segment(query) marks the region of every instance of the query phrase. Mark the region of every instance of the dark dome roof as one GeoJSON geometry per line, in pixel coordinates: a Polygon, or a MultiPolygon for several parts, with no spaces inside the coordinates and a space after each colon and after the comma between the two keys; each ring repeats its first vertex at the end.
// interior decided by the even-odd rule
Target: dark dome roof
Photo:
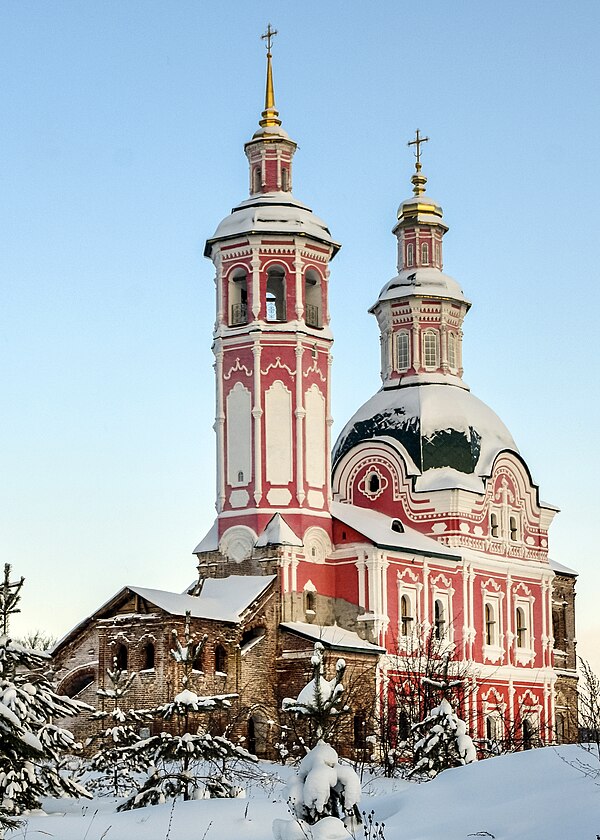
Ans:
{"type": "Polygon", "coordinates": [[[421,384],[380,391],[363,405],[346,425],[338,439],[334,449],[333,460],[335,464],[347,453],[362,442],[373,440],[386,440],[400,445],[406,460],[408,472],[417,475],[417,490],[460,487],[480,491],[483,487],[482,478],[490,474],[496,456],[503,450],[518,451],[510,432],[494,412],[467,389],[447,384],[421,384]]]}

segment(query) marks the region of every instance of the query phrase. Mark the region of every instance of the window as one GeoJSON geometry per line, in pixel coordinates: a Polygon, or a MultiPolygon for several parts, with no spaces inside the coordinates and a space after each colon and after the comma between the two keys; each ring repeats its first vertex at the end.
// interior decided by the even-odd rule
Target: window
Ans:
{"type": "Polygon", "coordinates": [[[429,265],[429,247],[428,243],[423,243],[421,246],[421,261],[422,265],[429,265]]]}
{"type": "Polygon", "coordinates": [[[365,749],[367,745],[366,734],[366,719],[363,713],[354,714],[353,723],[353,733],[354,747],[358,749],[365,749]]]}
{"type": "Polygon", "coordinates": [[[431,330],[429,330],[424,333],[423,340],[423,355],[425,368],[433,369],[439,367],[439,347],[438,334],[431,330]]]}
{"type": "Polygon", "coordinates": [[[441,248],[440,243],[436,243],[435,246],[435,263],[438,268],[441,268],[441,248]]]}
{"type": "Polygon", "coordinates": [[[288,169],[284,167],[281,171],[281,187],[282,191],[289,191],[289,173],[288,169]]]}
{"type": "Polygon", "coordinates": [[[308,271],[305,278],[305,321],[308,326],[319,328],[321,325],[320,317],[321,303],[321,287],[318,275],[312,271],[308,271]]]}
{"type": "Polygon", "coordinates": [[[514,516],[510,516],[509,520],[509,524],[510,536],[511,541],[518,541],[518,533],[517,518],[514,516]]]}
{"type": "Polygon", "coordinates": [[[408,715],[405,710],[401,710],[398,715],[398,739],[400,743],[407,741],[409,738],[411,729],[408,715]]]}
{"type": "Polygon", "coordinates": [[[443,602],[436,598],[434,605],[434,635],[436,639],[440,640],[444,638],[445,632],[445,615],[443,602]]]}
{"type": "Polygon", "coordinates": [[[114,659],[115,659],[116,668],[122,671],[126,671],[128,666],[128,651],[126,646],[121,643],[117,647],[114,659]]]}
{"type": "Polygon", "coordinates": [[[454,333],[448,333],[448,363],[451,369],[456,369],[456,337],[454,333]]]}
{"type": "Polygon", "coordinates": [[[380,479],[378,473],[371,473],[368,478],[368,482],[367,484],[369,493],[377,493],[380,488],[380,479]]]}
{"type": "Polygon", "coordinates": [[[414,243],[408,243],[406,247],[406,263],[407,267],[414,267],[414,243]]]}
{"type": "Polygon", "coordinates": [[[230,301],[230,325],[235,326],[247,323],[248,310],[247,303],[247,276],[245,272],[240,272],[233,277],[229,287],[230,301]]]}
{"type": "Polygon", "coordinates": [[[398,333],[396,342],[397,354],[397,367],[399,371],[406,371],[409,367],[410,360],[409,355],[409,336],[407,332],[402,331],[398,333]]]}
{"type": "Polygon", "coordinates": [[[529,718],[525,718],[522,725],[523,747],[524,750],[528,750],[533,748],[533,741],[535,732],[535,728],[533,722],[529,718]]]}
{"type": "Polygon", "coordinates": [[[304,595],[305,608],[305,612],[313,614],[316,612],[315,608],[316,604],[316,600],[315,593],[309,590],[305,590],[304,595]]]}
{"type": "Polygon", "coordinates": [[[516,612],[516,639],[517,647],[524,648],[527,646],[527,629],[525,619],[525,610],[521,607],[517,607],[516,612]]]}
{"type": "Polygon", "coordinates": [[[491,646],[496,643],[495,623],[494,611],[491,604],[485,604],[485,637],[486,645],[491,646]]]}
{"type": "Polygon", "coordinates": [[[238,471],[237,478],[237,479],[239,483],[243,483],[244,481],[244,472],[242,471],[238,471]]]}
{"type": "Polygon", "coordinates": [[[404,637],[411,635],[413,618],[411,614],[412,612],[410,599],[407,595],[403,595],[400,602],[401,612],[401,635],[404,637]]]}
{"type": "Polygon", "coordinates": [[[253,170],[253,192],[257,193],[261,191],[261,170],[260,166],[256,166],[253,170]]]}
{"type": "Polygon", "coordinates": [[[285,292],[285,277],[283,269],[275,267],[269,270],[267,275],[266,298],[266,320],[271,322],[286,321],[285,292]]]}
{"type": "Polygon", "coordinates": [[[490,526],[491,536],[495,538],[499,538],[499,530],[498,517],[496,513],[492,512],[490,515],[490,526]]]}
{"type": "Polygon", "coordinates": [[[555,719],[555,739],[557,743],[561,744],[565,742],[566,734],[566,730],[565,715],[562,713],[557,713],[555,719]]]}
{"type": "Polygon", "coordinates": [[[155,647],[152,642],[148,642],[144,648],[144,661],[143,670],[153,670],[155,666],[155,647]]]}
{"type": "Polygon", "coordinates": [[[391,530],[398,533],[404,533],[404,528],[402,524],[399,519],[393,519],[391,525],[391,530]]]}
{"type": "Polygon", "coordinates": [[[227,668],[227,654],[225,648],[220,644],[215,647],[215,672],[223,674],[226,674],[227,668]]]}

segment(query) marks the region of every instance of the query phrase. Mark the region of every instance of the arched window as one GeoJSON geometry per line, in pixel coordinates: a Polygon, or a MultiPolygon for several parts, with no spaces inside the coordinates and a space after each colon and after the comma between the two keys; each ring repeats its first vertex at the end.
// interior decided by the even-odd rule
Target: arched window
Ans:
{"type": "Polygon", "coordinates": [[[436,639],[441,640],[444,638],[445,630],[445,619],[444,606],[441,600],[437,599],[434,604],[434,635],[436,639]]]}
{"type": "Polygon", "coordinates": [[[215,649],[215,672],[223,674],[226,674],[227,670],[227,654],[225,649],[222,645],[218,644],[215,649]]]}
{"type": "Polygon", "coordinates": [[[391,530],[398,533],[404,533],[404,528],[402,524],[399,519],[393,519],[391,525],[391,530]]]}
{"type": "Polygon", "coordinates": [[[493,607],[489,604],[485,604],[485,635],[486,645],[490,646],[495,644],[495,620],[493,607]]]}
{"type": "Polygon", "coordinates": [[[155,666],[155,647],[152,642],[148,642],[144,648],[144,660],[143,670],[153,670],[155,666]]]}
{"type": "Polygon", "coordinates": [[[456,369],[456,335],[452,332],[448,334],[448,363],[451,369],[456,369]]]}
{"type": "Polygon", "coordinates": [[[255,166],[253,170],[253,193],[259,193],[261,190],[262,182],[261,175],[261,166],[255,166]]]}
{"type": "Polygon", "coordinates": [[[534,727],[532,722],[528,718],[524,718],[522,726],[523,742],[523,749],[526,750],[532,749],[533,745],[534,727]]]}
{"type": "Polygon", "coordinates": [[[357,749],[363,749],[367,747],[366,732],[366,718],[363,712],[354,715],[353,724],[354,747],[357,749]]]}
{"type": "Polygon", "coordinates": [[[305,612],[313,614],[315,613],[316,601],[315,593],[310,590],[305,590],[304,595],[305,608],[305,612]]]}
{"type": "Polygon", "coordinates": [[[321,309],[321,286],[319,276],[313,271],[308,270],[306,274],[305,279],[305,321],[308,326],[317,328],[321,327],[321,319],[320,315],[321,309]]]}
{"type": "Polygon", "coordinates": [[[511,541],[518,541],[518,531],[517,518],[514,516],[510,516],[509,521],[510,537],[511,541]]]}
{"type": "Polygon", "coordinates": [[[421,261],[422,265],[428,265],[430,260],[429,253],[429,247],[428,243],[422,243],[421,248],[421,261]]]}
{"type": "Polygon", "coordinates": [[[400,604],[401,618],[401,635],[404,637],[410,636],[412,632],[412,626],[413,618],[411,614],[411,603],[410,598],[406,595],[402,595],[400,604]]]}
{"type": "Polygon", "coordinates": [[[266,298],[266,320],[271,322],[286,321],[285,293],[285,275],[283,269],[279,267],[270,268],[267,275],[266,298]]]}
{"type": "Polygon", "coordinates": [[[128,652],[127,648],[124,644],[120,643],[117,647],[115,655],[115,662],[117,669],[122,671],[126,671],[128,666],[128,652]]]}
{"type": "Polygon", "coordinates": [[[237,271],[231,280],[229,285],[230,307],[230,326],[246,324],[248,318],[247,295],[247,274],[243,271],[237,271]]]}
{"type": "Polygon", "coordinates": [[[435,247],[435,261],[436,267],[440,268],[441,270],[441,244],[436,242],[435,247]]]}
{"type": "Polygon", "coordinates": [[[425,368],[434,369],[439,366],[439,338],[437,333],[432,330],[427,330],[423,336],[423,359],[425,368]]]}
{"type": "Polygon", "coordinates": [[[281,187],[282,191],[289,191],[290,187],[289,186],[289,170],[284,166],[281,171],[281,187]]]}
{"type": "Polygon", "coordinates": [[[398,738],[399,742],[403,742],[407,741],[410,735],[410,723],[408,715],[405,710],[400,710],[398,717],[398,738]]]}
{"type": "Polygon", "coordinates": [[[495,538],[499,537],[499,532],[498,517],[496,513],[492,512],[490,515],[490,526],[491,536],[495,538]]]}
{"type": "Polygon", "coordinates": [[[522,607],[517,607],[516,612],[516,639],[517,647],[522,648],[526,647],[527,635],[527,629],[525,619],[525,613],[522,607]]]}
{"type": "Polygon", "coordinates": [[[406,247],[406,263],[407,267],[414,267],[414,243],[408,243],[406,247]]]}
{"type": "Polygon", "coordinates": [[[557,713],[555,719],[555,739],[557,743],[561,744],[565,742],[566,732],[565,715],[561,713],[557,713]]]}
{"type": "Polygon", "coordinates": [[[380,479],[378,473],[372,472],[368,477],[367,485],[369,493],[377,493],[380,488],[380,479]]]}
{"type": "Polygon", "coordinates": [[[410,362],[409,343],[409,336],[406,331],[402,331],[397,334],[396,344],[397,354],[397,367],[398,371],[406,371],[409,367],[410,362]]]}

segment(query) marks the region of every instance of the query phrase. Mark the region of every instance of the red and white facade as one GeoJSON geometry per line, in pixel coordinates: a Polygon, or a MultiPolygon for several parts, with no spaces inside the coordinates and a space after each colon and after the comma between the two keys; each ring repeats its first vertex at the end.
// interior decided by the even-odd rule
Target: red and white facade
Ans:
{"type": "Polygon", "coordinates": [[[276,548],[282,592],[282,618],[289,622],[336,622],[389,651],[378,664],[383,695],[388,681],[396,679],[402,652],[412,647],[418,634],[434,633],[454,646],[457,658],[467,663],[476,685],[467,710],[474,735],[485,737],[486,717],[510,722],[526,716],[544,742],[553,740],[556,672],[553,659],[553,571],[548,558],[548,529],[557,510],[540,502],[537,488],[508,430],[491,410],[472,395],[462,376],[462,326],[470,305],[456,281],[443,273],[443,237],[447,230],[440,206],[426,195],[419,166],[413,179],[414,195],[400,205],[395,232],[398,242],[398,274],[385,285],[371,310],[380,325],[382,389],[357,412],[344,429],[331,456],[331,344],[328,301],[329,265],[338,248],[324,223],[292,196],[292,159],[297,146],[284,131],[268,96],[260,128],[245,148],[249,163],[250,198],[236,207],[207,242],[206,252],[216,267],[216,319],[213,344],[216,371],[217,515],[215,526],[194,551],[204,563],[217,553],[229,574],[246,573],[244,563],[269,546],[276,548]]]}

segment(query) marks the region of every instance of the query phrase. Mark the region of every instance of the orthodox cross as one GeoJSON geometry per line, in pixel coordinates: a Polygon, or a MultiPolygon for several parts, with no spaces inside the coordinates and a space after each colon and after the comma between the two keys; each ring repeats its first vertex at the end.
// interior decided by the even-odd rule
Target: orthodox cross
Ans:
{"type": "Polygon", "coordinates": [[[262,40],[266,40],[267,44],[267,53],[270,54],[271,52],[272,38],[279,33],[277,30],[272,29],[271,25],[269,22],[266,33],[260,36],[262,40]]]}
{"type": "Polygon", "coordinates": [[[421,137],[419,128],[416,131],[416,139],[408,142],[407,145],[416,147],[415,155],[416,159],[416,165],[417,169],[420,169],[421,144],[430,140],[428,137],[421,137]]]}

